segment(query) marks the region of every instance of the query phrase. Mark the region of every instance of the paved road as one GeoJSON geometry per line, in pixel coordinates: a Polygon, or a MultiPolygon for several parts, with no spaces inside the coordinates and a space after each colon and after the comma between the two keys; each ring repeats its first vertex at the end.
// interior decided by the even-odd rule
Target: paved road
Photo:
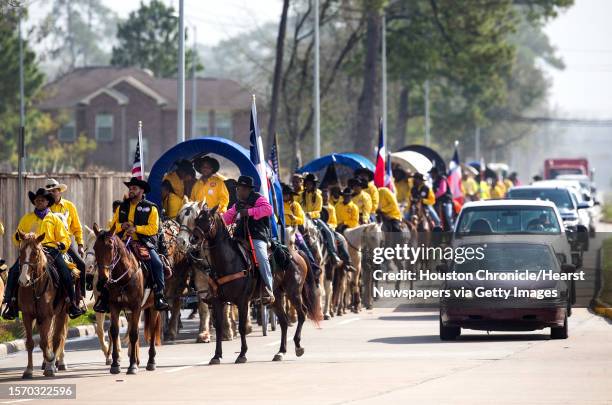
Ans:
{"type": "MultiPolygon", "coordinates": [[[[249,338],[248,364],[233,365],[240,341],[224,342],[225,358],[220,366],[207,366],[215,347],[211,344],[194,344],[196,321],[186,321],[181,341],[158,349],[158,370],[149,373],[143,368],[137,376],[125,376],[127,359],[123,359],[123,374],[111,376],[94,339],[83,339],[67,344],[69,371],[60,373],[53,383],[77,383],[77,401],[47,401],[43,403],[130,404],[155,402],[169,404],[196,403],[234,403],[240,401],[251,403],[340,403],[491,404],[527,403],[532,404],[612,404],[612,324],[584,309],[576,309],[569,322],[570,337],[566,340],[549,340],[547,330],[530,333],[492,333],[465,331],[456,342],[441,342],[438,337],[438,320],[436,312],[401,307],[377,309],[327,320],[319,330],[309,323],[304,329],[303,342],[306,352],[302,358],[295,358],[292,342],[289,343],[290,352],[281,363],[270,362],[278,347],[279,331],[263,338],[258,327],[249,338]]],[[[21,373],[26,363],[26,354],[19,353],[0,360],[0,383],[21,383],[21,373]]],[[[51,382],[37,369],[34,382],[51,382]]],[[[37,351],[34,362],[41,363],[41,354],[37,351]]],[[[0,403],[12,403],[6,399],[0,399],[0,403]]]]}

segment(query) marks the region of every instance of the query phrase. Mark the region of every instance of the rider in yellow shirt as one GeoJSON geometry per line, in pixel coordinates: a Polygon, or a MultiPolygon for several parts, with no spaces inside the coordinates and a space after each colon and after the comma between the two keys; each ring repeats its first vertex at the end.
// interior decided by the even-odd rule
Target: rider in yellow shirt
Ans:
{"type": "Polygon", "coordinates": [[[352,201],[356,204],[359,210],[360,216],[360,223],[364,224],[370,222],[370,215],[373,209],[371,197],[364,189],[367,188],[367,182],[357,178],[358,179],[350,179],[348,183],[349,187],[351,187],[353,191],[353,197],[352,201]]]}
{"type": "MultiPolygon", "coordinates": [[[[72,274],[65,261],[63,255],[67,250],[71,242],[69,233],[61,219],[50,211],[49,207],[55,200],[49,191],[40,187],[35,193],[29,191],[28,195],[30,200],[35,207],[34,211],[24,215],[19,222],[17,230],[13,236],[13,241],[16,246],[20,245],[21,234],[35,233],[41,239],[39,243],[47,250],[49,257],[53,259],[60,277],[60,281],[70,300],[68,311],[69,316],[74,319],[85,313],[84,309],[78,307],[75,294],[75,289],[72,279],[72,274]]],[[[19,258],[9,271],[3,303],[7,304],[2,316],[7,320],[15,319],[18,314],[16,294],[17,282],[21,272],[29,270],[21,268],[19,258]]]]}
{"type": "Polygon", "coordinates": [[[163,176],[163,180],[168,180],[177,196],[182,199],[186,194],[189,196],[195,177],[195,172],[191,161],[184,159],[176,163],[177,169],[163,176]]]}
{"type": "Polygon", "coordinates": [[[305,215],[303,210],[299,202],[295,201],[293,198],[296,194],[291,187],[285,184],[282,185],[283,200],[283,204],[285,220],[285,225],[294,227],[303,226],[305,219],[305,215]]]}
{"type": "Polygon", "coordinates": [[[382,230],[385,232],[401,232],[400,226],[401,222],[401,214],[397,200],[394,193],[388,187],[382,187],[378,189],[380,198],[379,205],[377,211],[382,218],[382,230]]]}
{"type": "Polygon", "coordinates": [[[183,201],[174,191],[171,184],[168,180],[164,180],[161,185],[162,207],[162,216],[171,219],[175,219],[178,213],[183,205],[183,201]]]}
{"type": "Polygon", "coordinates": [[[364,190],[370,195],[372,204],[371,215],[370,221],[374,221],[373,215],[379,205],[379,190],[374,183],[374,173],[370,170],[366,168],[360,168],[355,171],[355,177],[360,178],[363,184],[365,179],[367,183],[367,188],[364,186],[364,190]]]}
{"type": "Polygon", "coordinates": [[[323,208],[321,212],[321,217],[324,222],[331,228],[329,229],[335,230],[338,224],[334,205],[330,203],[329,198],[329,191],[327,187],[322,187],[321,190],[323,201],[323,208]]]}
{"type": "Polygon", "coordinates": [[[342,199],[336,206],[336,213],[339,225],[337,229],[341,234],[344,230],[357,227],[359,224],[359,210],[356,204],[352,201],[353,191],[348,187],[342,191],[342,199]]]}
{"type": "Polygon", "coordinates": [[[197,159],[194,163],[195,169],[202,174],[202,177],[197,181],[192,190],[190,199],[194,201],[205,202],[207,206],[211,208],[217,206],[217,212],[224,213],[227,209],[229,201],[229,192],[224,182],[225,178],[217,173],[220,167],[218,160],[209,156],[205,156],[197,159]]]}
{"type": "Polygon", "coordinates": [[[474,176],[466,171],[464,171],[462,177],[462,183],[463,191],[466,201],[475,201],[479,199],[478,197],[479,193],[478,184],[474,178],[474,176]]]}
{"type": "Polygon", "coordinates": [[[302,174],[298,173],[294,173],[291,178],[292,188],[294,193],[294,197],[293,197],[295,201],[300,202],[302,201],[302,194],[304,190],[304,178],[302,174]]]}

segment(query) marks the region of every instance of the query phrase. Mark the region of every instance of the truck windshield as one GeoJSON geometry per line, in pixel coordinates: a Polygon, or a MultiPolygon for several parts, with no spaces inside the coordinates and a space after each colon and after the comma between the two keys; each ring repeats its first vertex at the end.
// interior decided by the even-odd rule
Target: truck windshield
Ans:
{"type": "Polygon", "coordinates": [[[464,234],[476,233],[507,234],[523,233],[530,234],[560,234],[560,226],[554,211],[551,207],[501,206],[499,207],[477,207],[465,208],[460,217],[457,229],[457,233],[464,234]]]}
{"type": "Polygon", "coordinates": [[[454,265],[454,271],[459,272],[475,272],[479,270],[487,270],[491,272],[512,272],[516,270],[522,271],[557,270],[556,260],[548,246],[541,244],[515,243],[488,243],[484,248],[484,256],[483,260],[469,260],[462,263],[454,265]]]}
{"type": "Polygon", "coordinates": [[[513,199],[538,200],[547,200],[551,201],[556,205],[558,209],[574,209],[574,205],[572,200],[568,191],[564,189],[556,189],[525,188],[521,189],[511,189],[508,193],[508,198],[513,199]]]}

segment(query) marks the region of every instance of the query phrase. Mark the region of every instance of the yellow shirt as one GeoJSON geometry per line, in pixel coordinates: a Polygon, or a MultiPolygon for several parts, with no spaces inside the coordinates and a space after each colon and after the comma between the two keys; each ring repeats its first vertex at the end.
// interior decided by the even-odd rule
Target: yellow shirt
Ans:
{"type": "Polygon", "coordinates": [[[481,180],[479,189],[480,191],[480,199],[482,200],[486,200],[491,199],[491,190],[489,185],[486,181],[482,181],[481,180]]]}
{"type": "Polygon", "coordinates": [[[370,195],[363,190],[358,194],[354,196],[351,201],[355,203],[359,210],[359,213],[362,219],[363,223],[369,222],[369,217],[372,210],[372,201],[370,195]]]}
{"type": "Polygon", "coordinates": [[[171,184],[173,188],[173,190],[176,194],[180,198],[182,199],[184,195],[184,184],[183,182],[175,171],[174,171],[167,174],[163,177],[163,180],[168,180],[171,184]]]}
{"type": "Polygon", "coordinates": [[[322,209],[322,204],[323,200],[321,191],[317,189],[313,192],[304,191],[302,195],[302,202],[303,208],[306,214],[312,219],[316,219],[320,218],[320,213],[322,209]]]}
{"type": "Polygon", "coordinates": [[[285,224],[288,226],[294,226],[292,227],[303,225],[305,220],[305,215],[303,210],[300,204],[294,200],[290,202],[284,202],[284,208],[285,224]],[[289,215],[292,214],[293,218],[289,215]]]}
{"type": "Polygon", "coordinates": [[[462,181],[463,190],[465,195],[472,196],[477,195],[478,193],[478,185],[474,178],[472,177],[468,177],[467,179],[462,181]]]}
{"type": "MultiPolygon", "coordinates": [[[[70,236],[64,224],[60,218],[54,214],[50,213],[46,215],[42,220],[33,212],[31,212],[22,216],[17,229],[25,233],[35,233],[38,237],[44,233],[45,237],[42,243],[43,246],[47,245],[57,248],[59,243],[64,243],[63,253],[67,251],[71,243],[70,236]]],[[[13,239],[14,244],[18,246],[19,242],[16,237],[18,232],[14,232],[13,239]]]]}
{"type": "MultiPolygon", "coordinates": [[[[432,188],[428,186],[427,187],[428,191],[426,195],[424,195],[426,191],[422,189],[427,185],[424,184],[419,187],[418,192],[419,195],[421,199],[422,204],[427,205],[434,205],[436,200],[435,195],[432,188]]],[[[408,201],[411,202],[412,198],[408,201]]],[[[408,207],[410,207],[410,203],[409,203],[408,207]]],[[[412,195],[412,191],[411,194],[409,195],[412,195]]]]}
{"type": "Polygon", "coordinates": [[[54,204],[50,208],[51,212],[61,215],[65,220],[64,222],[70,235],[74,237],[77,245],[84,245],[83,238],[82,225],[81,225],[79,216],[77,210],[75,206],[71,201],[61,198],[59,202],[54,204]]]}
{"type": "Polygon", "coordinates": [[[514,186],[514,185],[511,180],[507,179],[504,179],[503,181],[506,191],[506,192],[511,188],[514,186]]]}
{"type": "Polygon", "coordinates": [[[302,200],[302,198],[304,190],[303,189],[301,190],[295,190],[293,191],[297,194],[293,196],[293,200],[301,204],[302,200]]]}
{"type": "Polygon", "coordinates": [[[496,199],[500,199],[504,198],[505,194],[505,187],[502,182],[497,182],[493,188],[491,192],[491,198],[496,199]]]}
{"type": "Polygon", "coordinates": [[[384,216],[397,220],[401,220],[401,215],[398,203],[394,193],[386,187],[382,187],[378,189],[378,192],[380,199],[378,208],[384,216]]]}
{"type": "Polygon", "coordinates": [[[218,206],[218,212],[222,213],[226,211],[229,200],[229,193],[224,182],[225,178],[219,174],[215,173],[206,181],[202,179],[198,180],[193,187],[190,200],[200,202],[204,201],[207,205],[210,208],[218,206]]]}
{"type": "Polygon", "coordinates": [[[349,228],[353,228],[359,226],[359,210],[355,203],[351,201],[346,205],[342,200],[336,206],[336,213],[339,226],[340,225],[345,225],[349,228]]]}
{"type": "MultiPolygon", "coordinates": [[[[136,231],[131,238],[134,240],[138,240],[137,234],[141,234],[147,236],[153,236],[157,234],[159,230],[159,214],[157,208],[152,207],[151,212],[149,216],[147,225],[136,225],[136,231]]],[[[121,232],[121,224],[119,221],[119,213],[120,207],[118,207],[114,214],[113,221],[115,225],[115,232],[117,233],[121,232]]],[[[130,206],[128,214],[128,220],[132,225],[134,222],[135,210],[138,204],[130,203],[130,206]]],[[[128,238],[124,235],[124,240],[128,238]]]]}
{"type": "Polygon", "coordinates": [[[323,205],[323,209],[327,210],[328,215],[327,224],[331,229],[335,229],[337,227],[338,223],[336,215],[336,211],[334,206],[330,204],[326,205],[323,205]]]}
{"type": "Polygon", "coordinates": [[[183,204],[183,200],[177,194],[170,192],[162,202],[162,207],[166,216],[171,219],[175,219],[183,204]]]}
{"type": "Polygon", "coordinates": [[[372,204],[372,210],[376,210],[376,207],[380,206],[379,205],[379,190],[376,186],[373,181],[372,181],[368,183],[367,193],[370,195],[372,204]]]}
{"type": "Polygon", "coordinates": [[[408,178],[401,181],[395,183],[395,187],[397,195],[397,199],[398,203],[403,204],[409,204],[411,198],[410,191],[413,185],[413,178],[408,178]]]}

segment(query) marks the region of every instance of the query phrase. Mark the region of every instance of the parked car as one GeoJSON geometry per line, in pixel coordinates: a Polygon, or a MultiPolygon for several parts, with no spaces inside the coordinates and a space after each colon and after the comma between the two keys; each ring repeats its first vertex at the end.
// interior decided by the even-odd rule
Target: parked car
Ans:
{"type": "Polygon", "coordinates": [[[443,284],[443,289],[450,291],[473,291],[472,296],[452,294],[440,300],[439,331],[441,340],[453,340],[459,336],[462,328],[491,331],[532,331],[550,327],[550,335],[552,339],[564,339],[568,337],[568,319],[570,304],[568,282],[563,280],[505,280],[502,273],[512,274],[517,269],[527,272],[538,272],[542,269],[550,270],[554,274],[564,273],[568,275],[575,272],[575,266],[568,264],[560,264],[551,245],[544,243],[535,243],[531,240],[520,242],[505,242],[503,236],[490,235],[482,236],[480,242],[461,246],[475,248],[484,246],[484,259],[466,261],[462,263],[440,264],[437,268],[438,272],[447,274],[447,280],[443,284]],[[490,279],[466,278],[484,269],[494,276],[490,279]],[[509,297],[481,294],[485,291],[497,291],[497,289],[513,292],[509,297]]]}

